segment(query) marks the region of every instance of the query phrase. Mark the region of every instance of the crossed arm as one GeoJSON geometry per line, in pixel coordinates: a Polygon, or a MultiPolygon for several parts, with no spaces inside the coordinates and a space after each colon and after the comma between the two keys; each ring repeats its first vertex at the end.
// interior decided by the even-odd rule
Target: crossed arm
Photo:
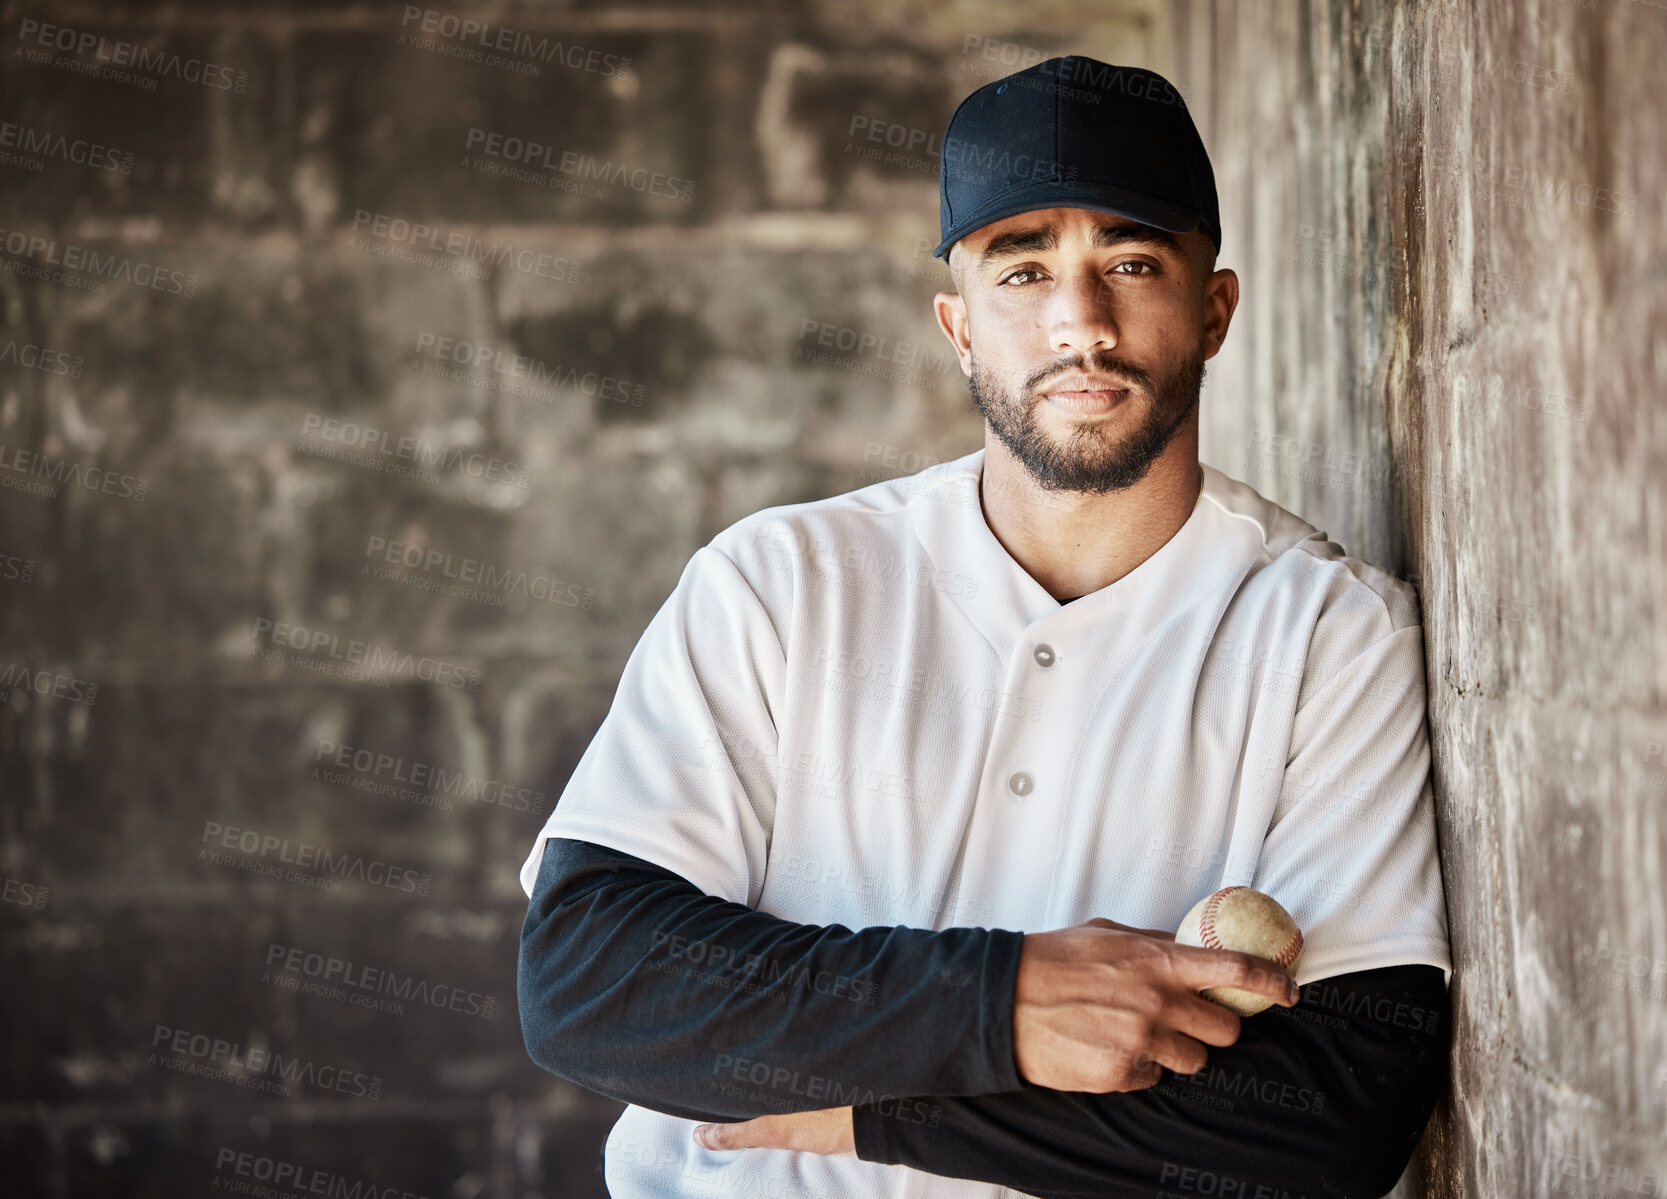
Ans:
{"type": "Polygon", "coordinates": [[[1245,1020],[1234,1042],[1211,1049],[1203,1069],[1181,1074],[1147,1063],[1136,1089],[1103,1093],[1044,1087],[1024,1078],[1015,1055],[1014,1005],[1024,934],[1000,929],[843,928],[796,924],[707,894],[669,870],[602,846],[557,838],[548,841],[522,935],[518,996],[528,1051],[542,1067],[612,1098],[689,1119],[719,1122],[790,1113],[848,1134],[860,1158],[1013,1187],[1048,1199],[1197,1189],[1207,1173],[1220,1193],[1253,1195],[1259,1185],[1311,1196],[1379,1196],[1394,1184],[1429,1116],[1445,1074],[1447,998],[1441,970],[1425,965],[1364,971],[1306,984],[1301,1005],[1245,1020]]]}

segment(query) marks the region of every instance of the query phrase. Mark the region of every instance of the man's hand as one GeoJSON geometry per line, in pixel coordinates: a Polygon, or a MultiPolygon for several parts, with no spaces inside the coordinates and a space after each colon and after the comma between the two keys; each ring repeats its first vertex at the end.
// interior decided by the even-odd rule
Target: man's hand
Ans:
{"type": "Polygon", "coordinates": [[[1128,927],[1097,917],[1072,927],[1023,937],[1015,994],[1013,1032],[1015,1062],[1022,1077],[1030,1083],[1059,1090],[1098,1093],[1132,1091],[1156,1084],[1164,1066],[1182,1075],[1200,1070],[1207,1062],[1208,1046],[1228,1046],[1238,1039],[1241,1018],[1197,993],[1205,988],[1228,986],[1257,992],[1282,1005],[1293,1006],[1299,997],[1293,977],[1275,962],[1244,953],[1176,945],[1171,933],[1128,927]]]}
{"type": "Polygon", "coordinates": [[[730,1150],[755,1147],[793,1149],[825,1155],[855,1152],[852,1107],[844,1107],[783,1115],[767,1115],[736,1123],[700,1125],[692,1131],[696,1141],[709,1149],[730,1150]]]}

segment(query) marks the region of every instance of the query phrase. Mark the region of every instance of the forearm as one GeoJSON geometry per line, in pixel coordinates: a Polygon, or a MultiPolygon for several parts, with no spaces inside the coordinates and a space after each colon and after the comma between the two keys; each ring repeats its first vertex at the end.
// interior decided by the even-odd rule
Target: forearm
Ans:
{"type": "Polygon", "coordinates": [[[1245,1022],[1235,1045],[1210,1050],[1210,1064],[1193,1076],[1166,1073],[1158,1086],[1129,1093],[1097,1094],[1058,1091],[1026,1085],[1011,1093],[929,1099],[926,1120],[860,1105],[852,1113],[857,1152],[865,1160],[905,1165],[931,1173],[1000,1184],[1050,1199],[1183,1193],[1210,1184],[1216,1193],[1374,1199],[1391,1188],[1415,1146],[1446,1077],[1448,1000],[1440,969],[1425,965],[1362,972],[1309,983],[1297,1009],[1274,1008],[1245,1022]]]}
{"type": "Polygon", "coordinates": [[[610,1097],[690,1119],[723,1120],[871,1102],[898,1095],[971,1095],[1019,1087],[1012,1052],[1011,1001],[1022,933],[997,929],[847,928],[796,923],[703,893],[689,881],[640,859],[586,842],[550,839],[522,932],[518,992],[527,1050],[542,1067],[610,1097]]]}

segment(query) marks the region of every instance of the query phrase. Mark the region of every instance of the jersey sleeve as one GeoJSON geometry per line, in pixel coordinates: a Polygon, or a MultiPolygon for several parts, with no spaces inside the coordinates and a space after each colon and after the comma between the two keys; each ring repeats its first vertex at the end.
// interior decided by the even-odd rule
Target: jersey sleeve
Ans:
{"type": "Polygon", "coordinates": [[[606,845],[659,866],[690,881],[705,893],[752,906],[759,897],[775,807],[776,733],[773,714],[782,701],[786,657],[768,612],[733,561],[711,545],[699,549],[629,655],[609,711],[581,758],[519,874],[523,889],[531,898],[546,838],[561,837],[606,845]]]}
{"type": "Polygon", "coordinates": [[[1279,899],[1303,931],[1304,943],[1297,973],[1298,982],[1386,966],[1428,964],[1451,976],[1447,923],[1434,820],[1421,625],[1411,623],[1376,639],[1305,697],[1296,714],[1280,794],[1251,885],[1279,899]]]}

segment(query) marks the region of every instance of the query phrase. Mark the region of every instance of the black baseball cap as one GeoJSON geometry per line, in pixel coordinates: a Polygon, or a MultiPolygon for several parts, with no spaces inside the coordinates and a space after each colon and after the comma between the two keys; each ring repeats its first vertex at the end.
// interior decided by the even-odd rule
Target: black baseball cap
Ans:
{"type": "Polygon", "coordinates": [[[961,102],[951,117],[940,150],[940,224],[942,241],[933,254],[946,258],[955,241],[978,228],[1013,215],[1042,208],[1071,207],[1102,211],[1173,232],[1202,231],[1220,248],[1220,219],[1212,169],[1201,139],[1180,93],[1157,73],[1076,55],[1052,58],[979,88],[961,102]]]}

